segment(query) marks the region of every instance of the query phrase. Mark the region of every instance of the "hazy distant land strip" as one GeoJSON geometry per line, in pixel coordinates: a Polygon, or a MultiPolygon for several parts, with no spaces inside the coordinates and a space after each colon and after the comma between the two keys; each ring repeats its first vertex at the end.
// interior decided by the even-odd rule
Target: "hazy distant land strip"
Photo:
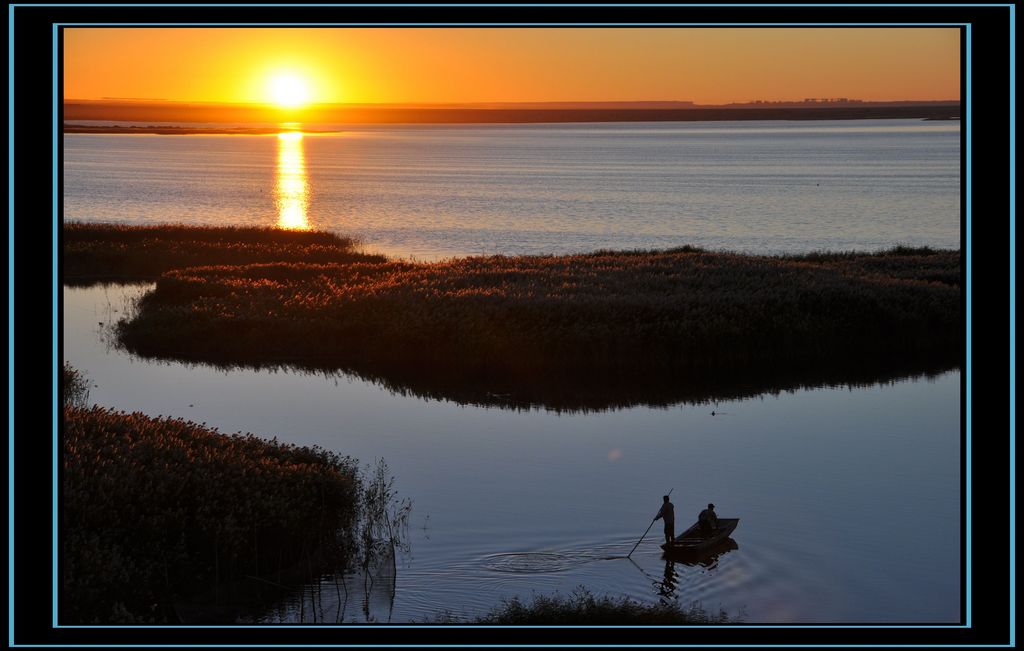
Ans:
{"type": "MultiPolygon", "coordinates": [[[[959,102],[907,103],[841,103],[751,104],[723,107],[703,107],[683,103],[623,105],[617,103],[583,106],[561,105],[545,108],[541,105],[485,107],[319,106],[291,112],[273,107],[194,104],[68,102],[64,104],[64,121],[156,122],[253,123],[292,121],[308,124],[314,123],[381,124],[417,123],[432,124],[481,123],[637,122],[660,121],[814,120],[887,119],[926,119],[937,120],[960,119],[959,102]]],[[[81,126],[65,124],[65,132],[80,132],[81,126]]]]}
{"type": "MultiPolygon", "coordinates": [[[[104,126],[88,125],[63,124],[63,133],[94,134],[133,134],[178,135],[275,135],[282,132],[282,127],[190,127],[147,125],[143,126],[113,125],[104,126]]],[[[339,133],[334,130],[315,129],[303,128],[304,133],[339,133]]]]}

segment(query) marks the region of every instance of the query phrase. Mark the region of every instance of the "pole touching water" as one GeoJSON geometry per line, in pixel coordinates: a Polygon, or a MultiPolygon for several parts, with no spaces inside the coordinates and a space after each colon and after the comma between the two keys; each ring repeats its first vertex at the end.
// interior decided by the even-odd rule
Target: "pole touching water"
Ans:
{"type": "MultiPolygon", "coordinates": [[[[657,519],[657,515],[652,521],[644,533],[631,551],[627,556],[627,558],[630,558],[632,554],[642,541],[647,534],[654,523],[657,519]]],[[[668,492],[669,496],[674,489],[673,488],[668,492]]]]}

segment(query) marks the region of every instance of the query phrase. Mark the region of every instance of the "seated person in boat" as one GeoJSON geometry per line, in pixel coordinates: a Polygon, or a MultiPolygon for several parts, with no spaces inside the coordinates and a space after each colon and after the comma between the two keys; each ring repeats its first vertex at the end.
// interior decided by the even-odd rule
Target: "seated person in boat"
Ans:
{"type": "Polygon", "coordinates": [[[714,511],[714,504],[709,503],[706,508],[699,513],[698,520],[702,533],[709,534],[718,528],[718,519],[716,514],[714,511]]]}

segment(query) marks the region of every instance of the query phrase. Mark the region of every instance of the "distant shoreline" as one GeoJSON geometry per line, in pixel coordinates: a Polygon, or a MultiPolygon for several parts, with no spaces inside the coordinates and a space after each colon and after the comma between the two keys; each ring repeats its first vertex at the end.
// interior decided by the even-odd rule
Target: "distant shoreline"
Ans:
{"type": "MultiPolygon", "coordinates": [[[[116,125],[103,126],[64,124],[62,128],[63,133],[84,134],[111,134],[188,135],[274,135],[293,129],[288,129],[268,127],[192,127],[160,126],[150,125],[146,126],[116,125]]],[[[302,129],[302,133],[339,133],[334,130],[302,129]]]]}
{"type": "MultiPolygon", "coordinates": [[[[309,111],[302,114],[301,122],[307,124],[453,124],[639,122],[785,120],[923,119],[928,120],[960,119],[960,105],[897,105],[887,106],[809,108],[685,108],[497,109],[475,108],[353,108],[309,111]]],[[[116,122],[227,122],[236,123],[299,122],[299,116],[261,111],[236,111],[228,115],[214,107],[194,107],[187,111],[168,107],[119,107],[64,104],[64,121],[97,120],[116,122]]],[[[65,133],[185,133],[192,127],[98,127],[64,124],[65,133]]],[[[275,133],[274,128],[254,127],[246,131],[224,127],[196,128],[194,133],[275,133]]]]}

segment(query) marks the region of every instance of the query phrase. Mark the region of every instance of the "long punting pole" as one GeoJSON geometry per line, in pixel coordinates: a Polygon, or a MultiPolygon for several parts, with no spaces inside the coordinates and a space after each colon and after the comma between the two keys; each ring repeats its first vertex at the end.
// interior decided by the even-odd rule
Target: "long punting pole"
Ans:
{"type": "MultiPolygon", "coordinates": [[[[649,531],[658,517],[655,517],[650,524],[647,529],[627,556],[627,558],[630,558],[632,554],[642,541],[649,531]]],[[[668,492],[669,496],[674,489],[673,488],[668,492]]]]}

